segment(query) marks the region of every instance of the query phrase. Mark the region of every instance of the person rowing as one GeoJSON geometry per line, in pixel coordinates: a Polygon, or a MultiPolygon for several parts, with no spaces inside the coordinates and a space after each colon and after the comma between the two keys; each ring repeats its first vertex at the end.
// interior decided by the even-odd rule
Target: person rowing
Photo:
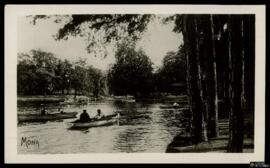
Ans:
{"type": "Polygon", "coordinates": [[[83,112],[80,116],[80,119],[77,121],[82,122],[90,122],[91,120],[89,115],[86,110],[83,110],[83,112]]]}

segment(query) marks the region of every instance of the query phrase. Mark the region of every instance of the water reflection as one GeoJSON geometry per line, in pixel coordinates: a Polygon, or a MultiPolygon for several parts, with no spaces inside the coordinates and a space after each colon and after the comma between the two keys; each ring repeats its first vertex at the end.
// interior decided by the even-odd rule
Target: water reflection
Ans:
{"type": "MultiPolygon", "coordinates": [[[[173,138],[175,136],[182,131],[181,118],[181,111],[177,110],[167,110],[158,108],[162,104],[149,102],[145,103],[138,102],[134,103],[104,102],[96,102],[85,105],[62,105],[63,109],[68,112],[76,111],[80,114],[84,108],[86,109],[92,118],[95,114],[97,109],[101,109],[106,116],[120,111],[121,117],[119,125],[91,128],[83,130],[75,131],[67,129],[66,123],[75,120],[73,119],[69,119],[56,122],[34,123],[25,123],[18,125],[18,144],[20,144],[20,138],[22,137],[35,136],[40,142],[40,149],[27,149],[19,145],[18,146],[18,153],[90,153],[95,152],[99,153],[118,152],[124,152],[128,153],[133,152],[165,152],[167,146],[173,138]]],[[[40,102],[34,103],[18,103],[18,113],[34,113],[38,112],[40,102]]],[[[46,103],[47,108],[52,112],[58,109],[59,104],[55,103],[46,103]]]]}

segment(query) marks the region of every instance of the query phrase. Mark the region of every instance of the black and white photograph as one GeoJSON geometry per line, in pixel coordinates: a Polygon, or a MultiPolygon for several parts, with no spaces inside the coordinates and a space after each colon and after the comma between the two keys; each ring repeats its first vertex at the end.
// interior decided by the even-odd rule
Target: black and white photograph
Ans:
{"type": "MultiPolygon", "coordinates": [[[[187,160],[180,159],[179,162],[192,161],[192,154],[197,153],[196,157],[207,158],[208,154],[214,158],[230,159],[234,162],[249,162],[255,159],[263,159],[264,141],[264,74],[265,44],[262,38],[265,34],[264,23],[264,8],[260,6],[251,7],[209,6],[199,7],[191,6],[154,6],[150,10],[148,6],[114,6],[102,8],[102,5],[92,6],[51,6],[47,5],[36,7],[11,5],[6,8],[7,14],[14,21],[9,23],[10,29],[5,33],[13,36],[6,39],[8,47],[6,58],[6,98],[5,122],[7,127],[13,131],[6,134],[9,152],[17,157],[40,156],[68,155],[81,154],[85,155],[110,154],[115,161],[118,154],[143,154],[173,157],[174,162],[178,162],[176,158],[186,154],[187,160]],[[232,153],[239,153],[239,161],[237,159],[232,153]],[[16,10],[18,14],[12,14],[16,10]]],[[[97,162],[102,161],[100,157],[97,162]]]]}

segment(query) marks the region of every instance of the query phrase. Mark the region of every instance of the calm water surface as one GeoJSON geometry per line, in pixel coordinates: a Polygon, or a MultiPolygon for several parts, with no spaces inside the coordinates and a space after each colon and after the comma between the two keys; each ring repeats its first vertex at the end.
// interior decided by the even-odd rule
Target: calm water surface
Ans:
{"type": "MultiPolygon", "coordinates": [[[[54,121],[43,123],[26,123],[18,124],[18,153],[45,153],[49,154],[72,153],[115,153],[124,152],[126,153],[135,152],[161,153],[165,152],[167,146],[175,136],[182,131],[179,116],[181,115],[181,111],[177,110],[165,110],[158,108],[162,103],[126,103],[104,102],[99,102],[86,105],[68,105],[62,106],[66,112],[71,112],[75,111],[79,112],[78,117],[84,108],[92,118],[96,113],[96,109],[101,109],[105,115],[113,114],[117,111],[121,111],[121,117],[120,124],[111,126],[90,128],[86,130],[69,130],[66,123],[73,121],[74,119],[67,119],[59,121],[54,121]],[[25,144],[21,145],[22,139],[26,137],[34,142],[26,146],[25,144]]],[[[18,102],[18,113],[36,113],[40,111],[40,102],[36,103],[18,102]]],[[[48,111],[56,112],[59,105],[58,103],[47,103],[48,111]]]]}

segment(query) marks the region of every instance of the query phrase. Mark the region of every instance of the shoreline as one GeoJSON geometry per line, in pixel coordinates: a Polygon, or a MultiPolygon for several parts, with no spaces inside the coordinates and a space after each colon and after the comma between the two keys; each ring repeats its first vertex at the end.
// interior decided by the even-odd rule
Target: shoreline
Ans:
{"type": "MultiPolygon", "coordinates": [[[[213,138],[209,138],[208,141],[206,141],[196,144],[191,145],[191,144],[188,143],[192,143],[192,140],[187,137],[176,136],[173,141],[173,142],[168,145],[166,151],[166,153],[200,153],[204,152],[227,153],[227,148],[229,137],[227,136],[221,136],[213,138]],[[187,143],[185,144],[182,143],[187,143]]],[[[252,138],[244,138],[243,147],[243,153],[253,153],[254,151],[254,142],[252,138]]]]}
{"type": "MultiPolygon", "coordinates": [[[[67,100],[68,99],[73,99],[74,97],[74,95],[28,95],[22,96],[24,95],[20,95],[18,96],[17,97],[17,101],[34,101],[42,101],[59,102],[63,102],[67,100]]],[[[149,98],[136,98],[136,101],[140,102],[147,101],[157,101],[172,102],[179,101],[183,103],[187,103],[187,96],[185,95],[176,95],[178,96],[172,95],[167,95],[165,96],[149,98]]],[[[122,99],[117,99],[112,96],[101,96],[98,98],[93,97],[93,96],[78,95],[77,94],[76,99],[82,99],[92,101],[102,100],[113,101],[118,101],[122,99]]],[[[122,96],[124,100],[125,97],[126,96],[122,96]]]]}
{"type": "MultiPolygon", "coordinates": [[[[209,138],[208,141],[204,141],[197,144],[194,144],[193,140],[190,134],[186,131],[185,134],[179,134],[173,138],[173,139],[169,144],[166,149],[166,153],[193,153],[208,152],[225,153],[227,152],[227,148],[229,137],[228,132],[229,134],[229,123],[228,119],[220,119],[218,124],[219,130],[220,135],[217,137],[209,138]]],[[[244,132],[243,153],[250,153],[254,152],[254,137],[249,137],[250,133],[248,132],[247,128],[244,132]]],[[[249,119],[245,119],[245,124],[248,125],[250,121],[247,120],[249,119]]]]}
{"type": "Polygon", "coordinates": [[[55,102],[60,101],[65,101],[65,96],[61,95],[45,95],[47,96],[39,95],[32,95],[28,96],[17,96],[17,101],[57,101],[55,102]]]}

